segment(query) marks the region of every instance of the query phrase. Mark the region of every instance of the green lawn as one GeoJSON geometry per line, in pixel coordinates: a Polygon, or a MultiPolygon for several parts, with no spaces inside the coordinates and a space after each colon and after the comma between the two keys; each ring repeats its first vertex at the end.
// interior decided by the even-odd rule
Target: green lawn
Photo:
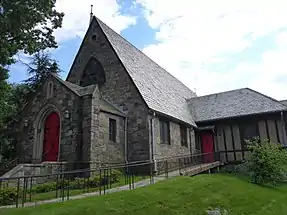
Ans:
{"type": "MultiPolygon", "coordinates": [[[[51,192],[41,193],[35,193],[31,195],[31,201],[30,200],[30,195],[28,192],[26,195],[26,202],[31,202],[46,200],[55,199],[57,195],[57,191],[49,191],[51,192]]],[[[70,189],[68,194],[68,189],[64,190],[64,197],[67,198],[67,196],[73,196],[85,193],[89,193],[98,191],[101,189],[98,187],[94,188],[76,189],[70,189]]],[[[119,181],[119,182],[111,184],[111,188],[119,187],[122,186],[126,185],[126,182],[124,177],[121,177],[119,181]]],[[[141,180],[147,179],[149,177],[143,176],[134,176],[134,182],[137,182],[141,180]]],[[[58,198],[61,198],[61,194],[62,190],[58,190],[58,198]]],[[[22,199],[22,197],[20,197],[19,200],[19,205],[21,205],[22,199]]],[[[105,190],[110,189],[110,186],[105,186],[105,190]]],[[[104,186],[101,187],[102,192],[104,192],[104,186]]],[[[128,179],[131,180],[133,179],[128,179]]]]}
{"type": "Polygon", "coordinates": [[[205,209],[217,207],[227,209],[230,215],[240,215],[244,214],[261,215],[280,215],[287,214],[287,185],[282,185],[276,188],[266,187],[261,187],[250,183],[245,179],[226,174],[215,174],[211,175],[201,175],[193,177],[179,177],[160,182],[154,185],[137,189],[132,191],[126,191],[95,197],[77,200],[73,200],[61,203],[43,205],[29,208],[11,209],[0,211],[1,215],[63,215],[109,215],[113,214],[118,215],[145,215],[147,214],[152,215],[160,214],[169,215],[182,215],[207,214],[205,209]]]}

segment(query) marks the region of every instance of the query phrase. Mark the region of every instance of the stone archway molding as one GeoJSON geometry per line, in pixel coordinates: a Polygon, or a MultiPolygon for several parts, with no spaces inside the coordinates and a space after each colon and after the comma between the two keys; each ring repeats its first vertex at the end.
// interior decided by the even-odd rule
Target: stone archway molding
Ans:
{"type": "Polygon", "coordinates": [[[43,150],[44,132],[44,128],[46,119],[52,112],[56,112],[59,116],[60,120],[59,139],[59,152],[57,161],[58,160],[59,162],[60,154],[61,135],[62,119],[62,115],[58,108],[55,105],[51,104],[47,104],[40,110],[35,118],[33,126],[34,130],[34,134],[33,153],[33,163],[42,163],[43,160],[42,156],[43,150]]]}

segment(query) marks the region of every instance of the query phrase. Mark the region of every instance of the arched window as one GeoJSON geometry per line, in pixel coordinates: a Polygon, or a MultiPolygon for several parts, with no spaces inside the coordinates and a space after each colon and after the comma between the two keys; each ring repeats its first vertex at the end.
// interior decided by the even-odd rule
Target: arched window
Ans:
{"type": "Polygon", "coordinates": [[[53,97],[53,82],[49,82],[48,84],[47,93],[47,99],[49,99],[53,97]]]}
{"type": "Polygon", "coordinates": [[[94,84],[102,85],[105,83],[106,79],[104,70],[102,65],[96,58],[92,57],[87,63],[85,68],[83,74],[80,84],[82,86],[86,86],[94,84]]]}

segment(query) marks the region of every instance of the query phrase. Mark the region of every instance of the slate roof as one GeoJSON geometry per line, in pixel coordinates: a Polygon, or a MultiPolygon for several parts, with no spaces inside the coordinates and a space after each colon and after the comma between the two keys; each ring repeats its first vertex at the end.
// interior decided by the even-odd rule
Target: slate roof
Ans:
{"type": "Polygon", "coordinates": [[[280,102],[287,106],[287,100],[281,100],[280,102]]]}
{"type": "MultiPolygon", "coordinates": [[[[98,85],[90,85],[86,87],[82,87],[80,86],[67,81],[63,81],[61,78],[54,74],[52,74],[55,78],[78,96],[82,96],[92,94],[97,86],[98,85]]],[[[121,116],[125,116],[126,114],[117,107],[109,102],[103,98],[100,98],[98,102],[99,102],[100,110],[102,110],[111,113],[121,116]]]]}
{"type": "Polygon", "coordinates": [[[132,79],[147,105],[150,109],[172,117],[192,125],[196,126],[193,118],[189,111],[186,100],[197,95],[193,92],[181,82],[162,68],[143,53],[97,18],[93,17],[96,19],[113,48],[132,79]]]}
{"type": "Polygon", "coordinates": [[[122,117],[126,116],[126,113],[125,113],[117,107],[106,100],[102,98],[99,100],[100,108],[101,110],[111,113],[121,116],[124,116],[122,117]]]}
{"type": "Polygon", "coordinates": [[[203,96],[189,99],[188,101],[190,110],[194,113],[195,121],[199,122],[229,118],[248,115],[264,113],[282,111],[286,111],[287,107],[280,102],[274,99],[253,90],[248,88],[244,88],[220,93],[203,96]]]}
{"type": "Polygon", "coordinates": [[[97,85],[90,85],[86,87],[82,87],[80,86],[67,81],[62,80],[62,79],[55,74],[52,74],[53,77],[56,78],[56,79],[70,90],[76,94],[76,95],[80,96],[89,95],[87,94],[92,94],[94,91],[96,87],[97,89],[97,85]]]}

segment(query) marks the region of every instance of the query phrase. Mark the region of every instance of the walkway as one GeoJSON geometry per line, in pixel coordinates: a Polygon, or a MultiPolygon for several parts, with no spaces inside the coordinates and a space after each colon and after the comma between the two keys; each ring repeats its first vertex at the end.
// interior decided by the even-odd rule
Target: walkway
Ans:
{"type": "MultiPolygon", "coordinates": [[[[198,174],[220,166],[220,162],[219,161],[217,162],[202,164],[198,165],[184,169],[182,169],[179,174],[179,170],[173,171],[168,173],[168,178],[169,178],[181,175],[189,175],[189,176],[198,174]]],[[[130,185],[127,185],[106,190],[105,189],[105,194],[118,192],[121,191],[139,188],[140,187],[144,187],[158,182],[167,179],[165,174],[161,174],[163,175],[156,176],[152,178],[152,180],[148,179],[137,182],[136,182],[132,185],[132,188],[130,188],[130,185]]],[[[63,197],[56,199],[46,200],[34,202],[29,202],[25,203],[23,207],[29,207],[43,204],[54,203],[63,202],[63,197]]],[[[104,194],[100,194],[101,193],[97,191],[98,192],[94,192],[82,194],[74,196],[69,196],[69,198],[65,197],[64,201],[69,200],[81,199],[93,196],[98,196],[104,194]]],[[[3,208],[16,208],[16,205],[11,205],[7,206],[1,206],[0,209],[3,208]]],[[[22,207],[19,203],[18,207],[22,207]]]]}

